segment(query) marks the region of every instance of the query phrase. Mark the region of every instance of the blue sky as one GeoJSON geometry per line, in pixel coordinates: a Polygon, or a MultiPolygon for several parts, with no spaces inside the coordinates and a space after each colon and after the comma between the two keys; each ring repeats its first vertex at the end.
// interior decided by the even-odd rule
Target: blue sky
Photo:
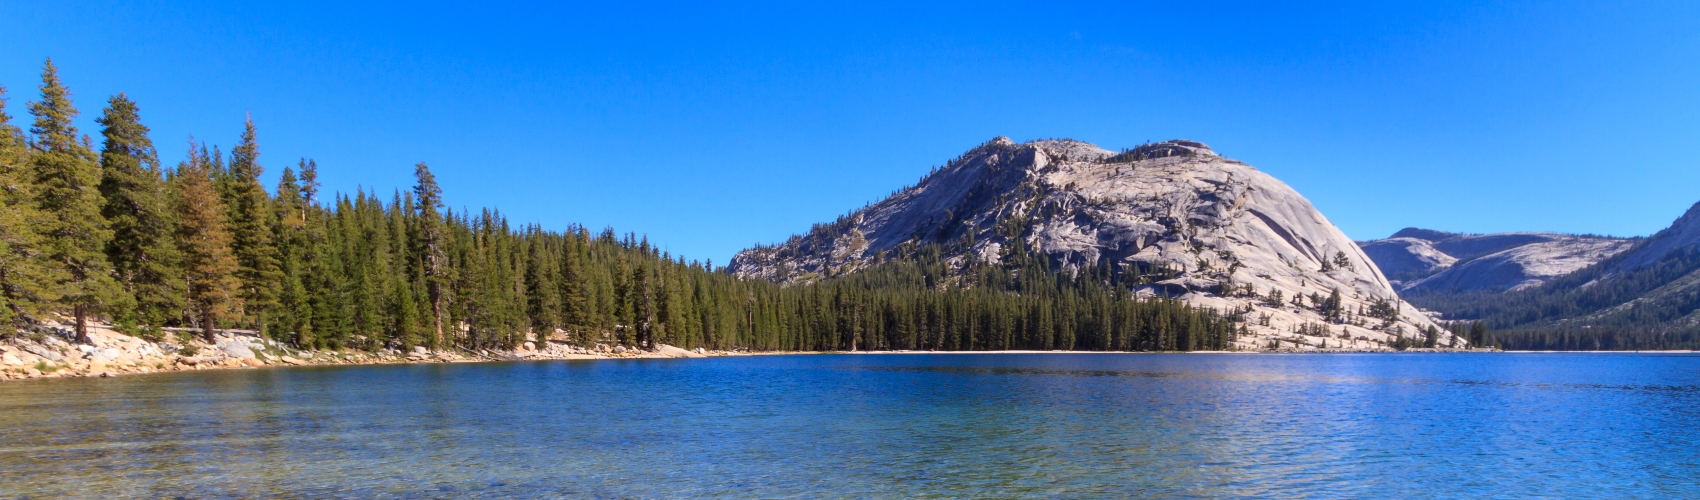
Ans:
{"type": "Polygon", "coordinates": [[[1645,235],[1662,228],[1700,197],[1700,2],[1423,2],[1409,5],[1224,3],[996,4],[853,3],[835,6],[780,4],[711,7],[695,3],[513,4],[133,2],[8,2],[0,8],[0,84],[7,86],[16,125],[28,127],[23,102],[34,99],[43,57],[52,56],[84,113],[78,123],[89,134],[107,96],[123,91],[137,101],[165,161],[176,163],[190,136],[229,148],[250,111],[256,121],[268,185],[302,156],[318,160],[326,187],[347,192],[364,186],[385,195],[411,185],[411,164],[428,161],[454,207],[498,207],[515,221],[559,229],[571,223],[641,232],[672,252],[722,263],[750,243],[776,241],[885,195],[975,145],[1000,134],[1019,140],[1067,136],[1115,149],[1179,136],[1201,141],[1289,182],[1354,239],[1379,238],[1407,225],[1468,232],[1530,230],[1645,235]]]}

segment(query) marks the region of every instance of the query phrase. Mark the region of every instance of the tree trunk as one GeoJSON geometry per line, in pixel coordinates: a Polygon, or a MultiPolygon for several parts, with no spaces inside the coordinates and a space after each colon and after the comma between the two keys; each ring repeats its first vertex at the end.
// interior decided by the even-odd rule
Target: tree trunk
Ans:
{"type": "Polygon", "coordinates": [[[76,342],[87,344],[92,344],[92,339],[88,336],[87,329],[87,324],[88,306],[83,304],[75,305],[73,309],[75,320],[75,324],[76,342]]]}
{"type": "Polygon", "coordinates": [[[214,330],[215,326],[215,319],[210,313],[203,311],[201,315],[201,320],[203,332],[203,340],[209,344],[216,344],[216,339],[214,330]]]}
{"type": "Polygon", "coordinates": [[[433,306],[433,311],[435,323],[435,330],[431,347],[434,349],[441,349],[444,341],[443,334],[443,326],[442,316],[443,316],[440,284],[434,282],[429,284],[429,291],[433,306]]]}

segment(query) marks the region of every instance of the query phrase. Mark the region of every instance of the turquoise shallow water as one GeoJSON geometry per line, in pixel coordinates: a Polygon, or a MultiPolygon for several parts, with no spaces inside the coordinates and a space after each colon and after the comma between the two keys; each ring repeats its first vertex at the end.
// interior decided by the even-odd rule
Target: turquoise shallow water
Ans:
{"type": "Polygon", "coordinates": [[[1508,496],[1700,498],[1700,356],[1644,354],[1233,355],[1223,354],[929,354],[925,355],[808,355],[700,359],[294,368],[0,383],[0,496],[57,497],[807,497],[1024,496],[1059,497],[1463,497],[1508,496]]]}

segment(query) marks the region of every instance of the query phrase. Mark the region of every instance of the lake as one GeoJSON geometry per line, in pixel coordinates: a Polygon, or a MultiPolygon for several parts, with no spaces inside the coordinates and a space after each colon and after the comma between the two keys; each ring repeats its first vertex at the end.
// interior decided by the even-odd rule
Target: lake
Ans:
{"type": "Polygon", "coordinates": [[[169,373],[101,379],[56,379],[0,383],[0,496],[55,497],[954,497],[977,496],[1126,497],[1460,497],[1511,496],[1700,498],[1700,356],[1681,354],[1510,354],[953,354],[764,356],[669,360],[617,360],[329,367],[169,373]]]}

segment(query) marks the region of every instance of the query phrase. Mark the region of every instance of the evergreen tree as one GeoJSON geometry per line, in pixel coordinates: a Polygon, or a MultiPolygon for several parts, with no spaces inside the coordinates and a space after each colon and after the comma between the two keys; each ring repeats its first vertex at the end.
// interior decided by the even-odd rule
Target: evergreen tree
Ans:
{"type": "Polygon", "coordinates": [[[589,286],[587,271],[584,263],[588,259],[587,248],[589,241],[588,233],[581,228],[578,232],[569,231],[562,246],[560,288],[558,294],[561,303],[563,327],[572,333],[581,345],[587,345],[589,333],[593,327],[590,308],[593,305],[587,291],[589,286]]]}
{"type": "Polygon", "coordinates": [[[208,159],[200,156],[191,147],[189,159],[179,166],[175,180],[179,190],[178,214],[181,222],[178,233],[178,241],[184,257],[184,272],[190,309],[207,342],[215,342],[214,331],[220,319],[228,315],[240,289],[240,281],[234,276],[240,267],[230,248],[232,238],[225,219],[226,211],[210,177],[208,159]]]}
{"type": "Polygon", "coordinates": [[[11,118],[5,111],[5,88],[0,86],[0,302],[0,326],[23,327],[36,321],[46,308],[54,273],[46,264],[38,231],[46,222],[36,204],[31,152],[22,131],[11,123],[11,118]]]}
{"type": "Polygon", "coordinates": [[[427,165],[422,162],[417,164],[415,174],[417,183],[414,189],[418,227],[415,244],[420,257],[432,312],[434,332],[429,344],[434,349],[444,344],[443,326],[445,310],[443,285],[449,278],[445,272],[442,223],[438,210],[441,206],[441,191],[427,165]]]}
{"type": "MultiPolygon", "coordinates": [[[[293,170],[286,167],[280,177],[276,193],[274,214],[276,222],[274,232],[282,281],[279,290],[280,317],[277,324],[287,336],[287,340],[298,345],[309,345],[311,337],[311,296],[307,288],[308,253],[306,227],[309,208],[293,170]]],[[[300,165],[305,168],[308,160],[302,159],[300,165]]]]}
{"type": "Polygon", "coordinates": [[[106,260],[105,245],[112,235],[100,213],[105,202],[97,189],[101,179],[100,168],[85,141],[79,142],[72,120],[79,113],[72,104],[69,91],[60,83],[53,63],[49,59],[42,70],[41,101],[28,103],[35,121],[31,131],[35,138],[32,158],[37,188],[36,201],[46,216],[42,230],[44,251],[48,265],[57,272],[50,295],[55,303],[69,309],[74,319],[78,342],[88,342],[87,327],[89,316],[116,299],[119,291],[106,260]]]}
{"type": "Polygon", "coordinates": [[[245,122],[240,142],[232,150],[227,178],[229,222],[232,236],[232,250],[239,264],[237,276],[241,283],[240,296],[243,314],[262,334],[266,334],[266,314],[277,306],[278,288],[281,278],[272,235],[271,218],[271,199],[258,180],[264,169],[258,162],[259,155],[253,123],[250,116],[245,122]]]}
{"type": "Polygon", "coordinates": [[[561,307],[559,294],[560,290],[557,273],[557,267],[554,259],[555,253],[549,251],[541,229],[533,226],[529,232],[530,245],[527,252],[528,260],[526,267],[526,296],[529,300],[527,313],[531,320],[531,326],[536,335],[539,345],[546,345],[549,336],[559,325],[561,307]]]}
{"type": "Polygon", "coordinates": [[[1338,323],[1344,321],[1344,316],[1343,299],[1340,290],[1334,287],[1328,297],[1322,301],[1321,305],[1323,314],[1327,321],[1338,323]]]}
{"type": "Polygon", "coordinates": [[[156,327],[180,317],[183,298],[180,253],[172,239],[176,218],[170,206],[153,144],[147,136],[148,128],[140,123],[137,105],[121,93],[111,99],[100,122],[104,139],[101,155],[101,179],[100,190],[105,202],[102,212],[113,233],[106,246],[107,255],[121,284],[135,305],[134,313],[118,319],[121,324],[139,323],[156,327]]]}

